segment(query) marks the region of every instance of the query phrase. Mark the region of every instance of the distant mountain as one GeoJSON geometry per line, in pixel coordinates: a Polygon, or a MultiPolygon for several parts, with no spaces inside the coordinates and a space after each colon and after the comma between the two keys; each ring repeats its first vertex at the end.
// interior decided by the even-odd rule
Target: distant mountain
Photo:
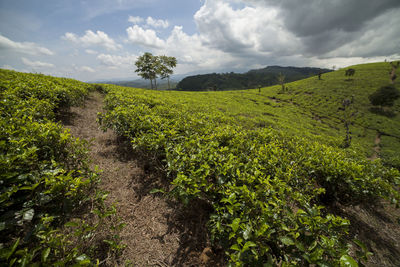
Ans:
{"type": "Polygon", "coordinates": [[[216,73],[190,76],[186,77],[176,85],[177,90],[188,91],[222,90],[237,90],[242,89],[255,88],[259,86],[263,87],[278,84],[278,75],[283,74],[285,77],[285,82],[290,82],[302,79],[322,73],[330,72],[332,70],[319,68],[303,67],[292,67],[268,66],[266,68],[251,70],[245,73],[236,73],[232,72],[228,73],[216,73]]]}
{"type": "MultiPolygon", "coordinates": [[[[106,79],[91,81],[88,83],[93,83],[112,84],[122,86],[138,88],[142,88],[149,89],[151,88],[149,80],[142,79],[138,79],[132,80],[132,78],[118,78],[114,79],[106,79]]],[[[170,80],[170,88],[174,90],[176,86],[179,81],[186,77],[190,75],[194,75],[193,71],[192,73],[180,74],[175,74],[171,75],[170,80]]],[[[168,89],[168,83],[167,79],[157,79],[157,89],[161,90],[165,90],[168,89]]]]}
{"type": "MultiPolygon", "coordinates": [[[[117,80],[101,81],[97,83],[110,84],[114,84],[114,85],[130,87],[139,88],[151,89],[150,81],[148,80],[141,79],[138,79],[134,80],[117,80]]],[[[168,89],[168,81],[165,79],[157,79],[157,89],[161,90],[165,90],[168,89]]],[[[170,79],[170,88],[174,90],[178,82],[178,80],[174,79],[170,79]]]]}

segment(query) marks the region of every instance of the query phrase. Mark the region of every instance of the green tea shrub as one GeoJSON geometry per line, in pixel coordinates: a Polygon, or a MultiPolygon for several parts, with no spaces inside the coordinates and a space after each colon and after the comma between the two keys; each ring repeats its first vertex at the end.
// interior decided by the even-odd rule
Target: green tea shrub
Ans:
{"type": "MultiPolygon", "coordinates": [[[[77,223],[69,222],[71,212],[89,199],[86,194],[98,179],[96,172],[89,169],[87,143],[75,138],[58,123],[54,121],[56,111],[74,104],[79,104],[89,92],[90,86],[74,80],[0,70],[0,234],[0,265],[17,266],[25,266],[56,265],[60,266],[76,264],[86,265],[96,263],[90,257],[89,245],[90,241],[84,237],[93,235],[97,226],[89,224],[83,220],[73,220],[77,223]],[[62,226],[71,230],[61,230],[62,226]]],[[[116,212],[108,211],[102,203],[104,194],[100,194],[92,199],[98,214],[99,224],[116,212]]],[[[114,240],[109,239],[110,245],[119,246],[114,240]]]]}
{"type": "Polygon", "coordinates": [[[224,248],[228,259],[233,265],[297,265],[302,266],[314,264],[328,266],[346,265],[355,266],[362,258],[354,260],[349,254],[349,245],[345,241],[350,221],[326,212],[324,205],[337,201],[346,204],[373,201],[380,197],[388,199],[396,204],[400,198],[398,188],[400,177],[398,170],[386,168],[379,163],[366,161],[347,151],[298,138],[288,136],[284,133],[268,128],[245,128],[236,120],[211,107],[207,110],[188,105],[173,98],[162,98],[158,92],[118,88],[109,85],[106,100],[106,112],[99,115],[99,121],[104,130],[109,128],[130,139],[135,149],[150,151],[162,159],[172,181],[171,194],[186,204],[195,199],[202,199],[211,205],[214,210],[208,223],[213,240],[224,248]]]}

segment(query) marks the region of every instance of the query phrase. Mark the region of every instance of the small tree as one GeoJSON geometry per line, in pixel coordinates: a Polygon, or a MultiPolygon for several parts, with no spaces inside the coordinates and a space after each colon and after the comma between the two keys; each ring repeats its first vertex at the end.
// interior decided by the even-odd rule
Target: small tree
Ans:
{"type": "Polygon", "coordinates": [[[355,72],[355,69],[350,68],[345,71],[345,76],[350,76],[348,77],[354,76],[355,72]]]}
{"type": "Polygon", "coordinates": [[[282,87],[282,92],[286,91],[285,90],[285,76],[281,73],[280,72],[277,78],[279,83],[282,87]]]}
{"type": "Polygon", "coordinates": [[[158,57],[154,56],[151,53],[147,52],[138,58],[138,59],[135,63],[137,69],[134,71],[137,72],[139,76],[143,77],[142,78],[150,80],[151,88],[152,90],[153,88],[153,80],[156,82],[154,83],[156,90],[157,88],[156,80],[157,76],[159,63],[158,57]]]}
{"type": "Polygon", "coordinates": [[[398,89],[397,89],[392,85],[387,85],[389,86],[384,86],[380,88],[368,97],[372,105],[381,107],[385,106],[389,107],[394,105],[394,101],[400,97],[400,93],[398,89]]]}
{"type": "Polygon", "coordinates": [[[346,135],[344,139],[343,147],[346,148],[350,147],[351,143],[352,136],[351,135],[350,126],[353,122],[353,117],[355,117],[356,113],[353,109],[352,106],[354,102],[354,96],[352,96],[351,99],[344,99],[342,102],[342,107],[338,109],[343,111],[343,120],[346,133],[346,135]]]}
{"type": "Polygon", "coordinates": [[[164,56],[159,56],[160,66],[159,64],[159,69],[160,77],[163,79],[167,78],[168,80],[168,89],[170,89],[170,75],[174,74],[173,73],[173,68],[176,67],[177,63],[177,61],[175,57],[170,57],[163,55],[164,56]]]}
{"type": "Polygon", "coordinates": [[[137,68],[135,71],[140,76],[145,79],[150,79],[151,88],[153,89],[153,79],[154,81],[154,86],[157,90],[157,77],[159,76],[163,79],[168,77],[168,87],[170,90],[170,86],[169,77],[173,72],[172,68],[176,67],[177,61],[175,57],[159,56],[153,56],[151,53],[147,52],[139,57],[135,64],[137,68]]]}
{"type": "Polygon", "coordinates": [[[392,65],[392,69],[390,72],[389,71],[390,77],[392,84],[394,84],[394,82],[397,77],[396,73],[395,72],[398,67],[399,67],[400,63],[400,62],[394,63],[395,62],[390,62],[391,67],[392,65]]]}

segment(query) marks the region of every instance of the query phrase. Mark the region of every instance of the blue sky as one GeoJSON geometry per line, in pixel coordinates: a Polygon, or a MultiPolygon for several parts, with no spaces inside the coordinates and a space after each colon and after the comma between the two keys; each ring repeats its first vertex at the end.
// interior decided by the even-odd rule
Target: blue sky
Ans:
{"type": "Polygon", "coordinates": [[[38,72],[59,76],[70,77],[86,81],[104,79],[137,78],[134,72],[134,60],[146,51],[159,55],[164,54],[178,58],[178,65],[175,72],[179,74],[234,71],[241,71],[271,65],[314,66],[319,67],[343,67],[348,65],[387,59],[400,59],[400,0],[333,0],[329,1],[311,0],[296,1],[290,0],[180,0],[176,1],[146,0],[73,0],[69,1],[49,0],[0,0],[0,67],[29,72],[38,72]]]}

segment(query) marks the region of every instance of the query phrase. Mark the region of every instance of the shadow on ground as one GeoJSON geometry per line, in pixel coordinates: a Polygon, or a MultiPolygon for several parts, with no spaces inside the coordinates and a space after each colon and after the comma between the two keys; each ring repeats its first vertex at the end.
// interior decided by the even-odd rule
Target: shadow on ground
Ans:
{"type": "Polygon", "coordinates": [[[375,204],[367,203],[357,206],[336,206],[334,209],[334,213],[342,217],[349,219],[351,223],[350,228],[350,233],[349,238],[353,239],[357,239],[363,242],[367,247],[369,251],[373,253],[366,265],[367,266],[400,266],[400,211],[388,203],[382,201],[375,204]]]}
{"type": "Polygon", "coordinates": [[[139,176],[136,174],[132,176],[129,185],[135,192],[139,201],[149,196],[155,199],[159,199],[166,202],[169,210],[174,212],[163,212],[163,216],[166,220],[167,228],[160,233],[151,237],[151,239],[155,239],[164,245],[168,245],[169,235],[178,235],[179,241],[179,245],[174,254],[170,256],[168,261],[154,262],[159,265],[178,266],[223,266],[223,251],[212,247],[206,226],[209,216],[212,211],[212,207],[203,201],[199,200],[193,201],[186,206],[165,194],[159,193],[150,193],[154,189],[161,189],[167,192],[170,187],[170,180],[166,175],[161,160],[151,155],[151,153],[137,152],[133,151],[129,142],[126,138],[120,137],[115,138],[115,154],[120,160],[125,162],[134,161],[137,167],[143,171],[139,176]]]}
{"type": "Polygon", "coordinates": [[[369,111],[375,114],[388,117],[388,118],[392,118],[396,116],[397,115],[394,111],[386,109],[384,109],[380,107],[372,107],[368,109],[370,110],[369,111]]]}

